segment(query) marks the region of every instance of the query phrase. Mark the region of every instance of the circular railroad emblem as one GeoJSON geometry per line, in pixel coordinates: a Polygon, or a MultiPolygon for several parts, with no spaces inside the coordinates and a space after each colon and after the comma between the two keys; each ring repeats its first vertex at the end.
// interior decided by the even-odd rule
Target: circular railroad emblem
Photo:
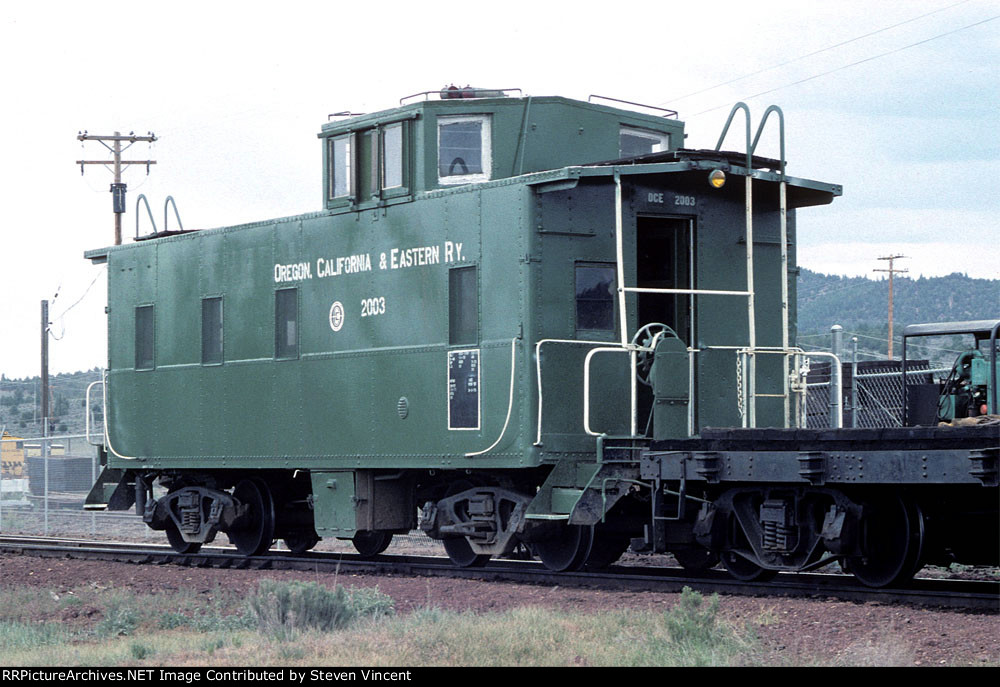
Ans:
{"type": "Polygon", "coordinates": [[[340,331],[344,323],[345,316],[344,309],[341,303],[338,301],[332,304],[329,315],[329,322],[331,329],[335,332],[340,331]]]}

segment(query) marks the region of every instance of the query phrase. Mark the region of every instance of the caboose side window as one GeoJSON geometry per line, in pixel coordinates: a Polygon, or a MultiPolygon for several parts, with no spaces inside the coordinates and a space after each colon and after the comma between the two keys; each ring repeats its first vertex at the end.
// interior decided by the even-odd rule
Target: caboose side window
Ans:
{"type": "Polygon", "coordinates": [[[451,269],[449,273],[449,345],[462,345],[475,344],[478,339],[478,294],[477,273],[475,265],[451,269]]]}
{"type": "Polygon", "coordinates": [[[223,360],[223,314],[221,297],[202,298],[202,364],[221,364],[223,360]]]}
{"type": "Polygon", "coordinates": [[[576,329],[581,330],[614,331],[614,320],[615,268],[607,265],[577,265],[575,275],[576,313],[576,329]]]}
{"type": "Polygon", "coordinates": [[[330,199],[347,197],[353,194],[354,185],[352,171],[355,166],[353,162],[354,148],[352,134],[329,139],[329,169],[330,199]]]}
{"type": "Polygon", "coordinates": [[[382,189],[397,188],[403,186],[403,124],[399,123],[384,128],[382,132],[382,189]]]}
{"type": "Polygon", "coordinates": [[[669,134],[625,127],[620,128],[620,157],[624,158],[666,151],[669,147],[669,134]]]}
{"type": "Polygon", "coordinates": [[[298,358],[298,342],[299,338],[297,325],[298,315],[298,300],[297,287],[288,289],[282,289],[275,292],[275,357],[279,359],[298,358]]]}
{"type": "Polygon", "coordinates": [[[438,117],[438,172],[439,182],[443,184],[454,184],[484,181],[490,179],[491,169],[490,121],[486,115],[480,116],[448,117],[438,117]]]}
{"type": "Polygon", "coordinates": [[[153,305],[137,306],[135,312],[135,370],[149,370],[154,368],[155,321],[153,305]]]}

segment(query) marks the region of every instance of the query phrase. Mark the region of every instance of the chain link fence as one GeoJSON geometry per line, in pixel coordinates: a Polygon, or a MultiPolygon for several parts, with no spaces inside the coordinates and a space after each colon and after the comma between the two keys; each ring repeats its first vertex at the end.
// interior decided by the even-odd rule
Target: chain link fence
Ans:
{"type": "MultiPolygon", "coordinates": [[[[166,544],[165,532],[151,530],[134,511],[84,511],[84,501],[101,470],[96,446],[89,443],[84,435],[64,435],[47,437],[17,437],[7,432],[0,441],[1,468],[0,473],[0,533],[11,535],[48,536],[103,541],[166,544]]],[[[418,530],[408,534],[395,536],[387,553],[420,555],[445,555],[442,545],[418,530]]],[[[319,542],[315,550],[335,552],[356,553],[351,541],[330,539],[319,542]]],[[[228,538],[221,533],[212,546],[229,546],[228,538]]],[[[274,548],[279,550],[285,547],[279,541],[274,548]]]]}
{"type": "MultiPolygon", "coordinates": [[[[852,363],[842,363],[844,427],[874,428],[902,426],[903,400],[903,381],[900,361],[883,360],[858,362],[855,376],[852,363]]],[[[830,427],[831,363],[822,363],[811,368],[807,380],[807,427],[812,428],[830,427]]],[[[948,367],[932,368],[928,360],[907,361],[906,384],[909,388],[933,383],[935,375],[947,374],[952,368],[948,367]]]]}

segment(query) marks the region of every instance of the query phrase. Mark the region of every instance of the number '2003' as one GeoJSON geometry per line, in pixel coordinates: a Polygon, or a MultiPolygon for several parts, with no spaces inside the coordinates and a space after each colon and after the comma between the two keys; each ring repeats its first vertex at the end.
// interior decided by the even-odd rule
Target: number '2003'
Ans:
{"type": "Polygon", "coordinates": [[[384,297],[372,298],[362,299],[361,304],[361,317],[366,317],[384,314],[386,310],[386,303],[384,297]]]}

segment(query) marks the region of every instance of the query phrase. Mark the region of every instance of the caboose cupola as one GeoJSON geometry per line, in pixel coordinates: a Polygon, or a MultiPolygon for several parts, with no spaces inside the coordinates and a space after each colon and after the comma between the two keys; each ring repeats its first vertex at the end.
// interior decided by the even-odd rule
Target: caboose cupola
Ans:
{"type": "Polygon", "coordinates": [[[323,126],[319,136],[324,142],[324,208],[347,212],[411,201],[417,194],[475,183],[493,182],[530,173],[677,149],[683,141],[683,124],[672,117],[677,113],[665,110],[658,115],[620,109],[595,102],[581,102],[559,97],[521,96],[519,89],[448,88],[404,97],[396,109],[365,115],[342,113],[323,126]]]}

